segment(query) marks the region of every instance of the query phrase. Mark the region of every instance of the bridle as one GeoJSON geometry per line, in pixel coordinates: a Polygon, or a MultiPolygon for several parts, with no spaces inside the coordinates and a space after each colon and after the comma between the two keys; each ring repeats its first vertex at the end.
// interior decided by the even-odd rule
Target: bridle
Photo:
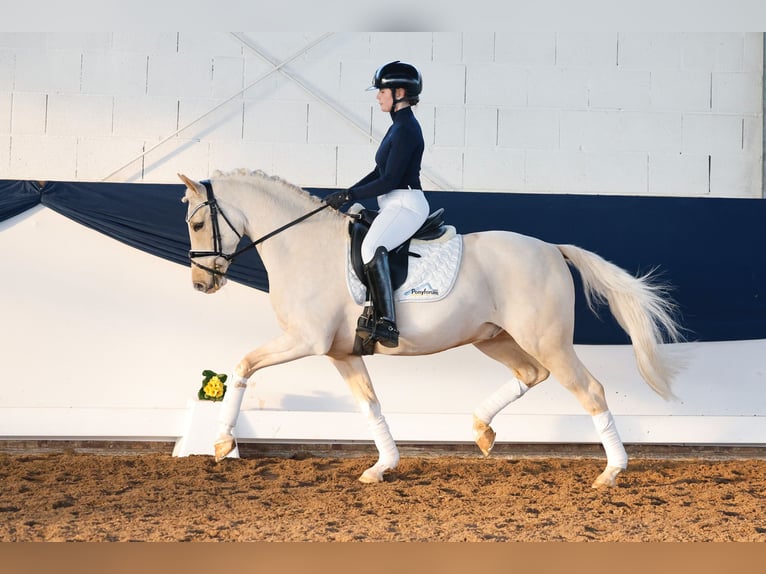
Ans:
{"type": "Polygon", "coordinates": [[[213,239],[213,249],[209,251],[189,250],[189,256],[191,264],[211,274],[215,277],[224,277],[226,272],[219,269],[217,265],[213,269],[195,261],[195,258],[204,257],[224,258],[230,265],[240,255],[272,237],[314,215],[329,206],[325,203],[313,210],[269,233],[230,254],[223,252],[218,216],[220,214],[223,219],[240,240],[244,237],[234,226],[226,215],[219,207],[213,191],[212,184],[208,179],[200,182],[206,188],[207,200],[199,205],[186,217],[187,224],[197,211],[203,207],[208,206],[210,210],[213,239]]]}

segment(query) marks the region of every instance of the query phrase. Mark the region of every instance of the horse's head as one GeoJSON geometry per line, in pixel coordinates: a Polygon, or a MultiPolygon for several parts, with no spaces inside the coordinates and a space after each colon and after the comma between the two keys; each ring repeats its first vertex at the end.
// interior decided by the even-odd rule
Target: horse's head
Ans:
{"type": "Polygon", "coordinates": [[[192,180],[181,174],[177,174],[187,187],[186,193],[182,201],[188,203],[187,220],[191,249],[189,253],[191,264],[192,281],[195,289],[204,293],[214,293],[226,283],[225,275],[231,262],[230,254],[234,252],[241,238],[241,234],[237,231],[229,218],[222,212],[214,195],[210,183],[203,184],[192,180]]]}

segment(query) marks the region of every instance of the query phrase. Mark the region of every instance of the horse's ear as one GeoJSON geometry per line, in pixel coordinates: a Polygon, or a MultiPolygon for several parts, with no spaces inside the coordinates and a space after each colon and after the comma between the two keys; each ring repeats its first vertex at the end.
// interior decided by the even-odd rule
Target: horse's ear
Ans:
{"type": "Polygon", "coordinates": [[[183,174],[178,173],[178,176],[181,180],[187,187],[190,192],[200,197],[201,198],[205,198],[205,190],[203,186],[199,183],[192,180],[183,174]]]}

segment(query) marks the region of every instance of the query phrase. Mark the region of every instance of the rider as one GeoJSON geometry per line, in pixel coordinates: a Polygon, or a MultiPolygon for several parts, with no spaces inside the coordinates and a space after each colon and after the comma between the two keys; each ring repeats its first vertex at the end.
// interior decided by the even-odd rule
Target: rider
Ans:
{"type": "Polygon", "coordinates": [[[399,334],[396,324],[394,301],[388,262],[388,252],[405,242],[421,227],[429,213],[429,206],[421,189],[420,172],[424,143],[421,128],[411,108],[418,103],[422,87],[421,73],[411,64],[395,61],[382,66],[375,72],[372,85],[367,90],[378,90],[377,98],[381,111],[390,113],[393,122],[380,144],[375,156],[376,169],[347,190],[337,191],[327,196],[324,201],[337,210],[348,201],[376,197],[380,211],[371,226],[361,248],[365,274],[369,285],[371,303],[378,318],[372,329],[357,327],[357,333],[363,338],[371,336],[387,347],[397,347],[399,334]]]}

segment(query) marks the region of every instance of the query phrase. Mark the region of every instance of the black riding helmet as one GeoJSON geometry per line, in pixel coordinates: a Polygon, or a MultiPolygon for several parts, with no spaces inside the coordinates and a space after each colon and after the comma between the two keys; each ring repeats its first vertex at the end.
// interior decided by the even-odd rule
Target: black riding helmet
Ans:
{"type": "Polygon", "coordinates": [[[409,101],[410,104],[414,105],[418,103],[420,94],[422,90],[422,77],[419,71],[413,65],[399,61],[394,61],[384,65],[377,69],[373,77],[373,84],[366,90],[383,89],[391,88],[394,101],[394,106],[401,101],[409,101]],[[395,94],[396,88],[405,88],[405,97],[400,99],[396,99],[395,94]]]}

